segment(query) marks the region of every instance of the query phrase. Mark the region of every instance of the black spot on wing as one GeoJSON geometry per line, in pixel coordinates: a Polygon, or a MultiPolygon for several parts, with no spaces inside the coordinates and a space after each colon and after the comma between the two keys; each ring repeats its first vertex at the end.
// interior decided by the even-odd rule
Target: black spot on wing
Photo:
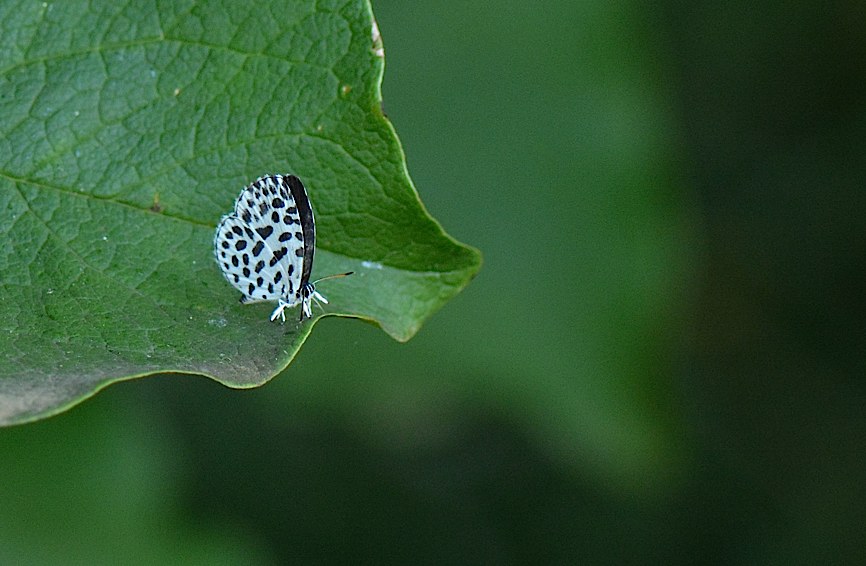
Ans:
{"type": "Polygon", "coordinates": [[[256,244],[253,249],[252,252],[255,257],[258,257],[264,248],[264,242],[260,240],[256,244]]]}

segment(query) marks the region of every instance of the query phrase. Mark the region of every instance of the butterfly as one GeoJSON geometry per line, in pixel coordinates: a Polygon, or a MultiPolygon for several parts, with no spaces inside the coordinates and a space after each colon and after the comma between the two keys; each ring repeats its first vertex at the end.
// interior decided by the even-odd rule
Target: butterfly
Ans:
{"type": "Polygon", "coordinates": [[[312,208],[305,188],[299,177],[292,175],[268,175],[260,177],[242,190],[235,203],[234,211],[223,216],[216,230],[214,240],[215,257],[227,281],[242,293],[242,304],[266,301],[278,301],[269,320],[286,320],[284,310],[301,304],[300,319],[312,318],[311,302],[315,300],[328,305],[327,299],[317,291],[315,285],[323,280],[350,275],[352,272],[333,275],[310,282],[315,250],[315,222],[312,208]]]}

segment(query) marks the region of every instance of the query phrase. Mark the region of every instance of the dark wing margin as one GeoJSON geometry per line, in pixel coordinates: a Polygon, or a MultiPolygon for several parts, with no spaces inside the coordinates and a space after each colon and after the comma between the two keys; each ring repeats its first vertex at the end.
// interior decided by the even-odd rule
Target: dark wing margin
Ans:
{"type": "Polygon", "coordinates": [[[303,243],[304,247],[303,265],[300,283],[300,288],[303,289],[310,280],[315,249],[315,223],[312,208],[307,193],[303,184],[297,176],[291,175],[284,177],[287,181],[296,205],[300,219],[304,239],[303,243]]]}

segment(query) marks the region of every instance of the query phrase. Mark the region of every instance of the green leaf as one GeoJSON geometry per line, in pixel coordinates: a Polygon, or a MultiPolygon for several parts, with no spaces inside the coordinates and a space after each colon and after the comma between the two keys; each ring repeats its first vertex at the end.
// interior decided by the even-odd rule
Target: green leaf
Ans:
{"type": "Polygon", "coordinates": [[[265,173],[292,172],[303,179],[316,212],[318,235],[314,277],[352,270],[356,275],[319,285],[331,302],[326,313],[372,320],[396,340],[408,340],[426,319],[469,282],[480,266],[479,252],[451,240],[423,208],[409,178],[399,140],[381,110],[382,47],[368,1],[273,1],[257,3],[172,1],[119,3],[77,1],[44,3],[28,1],[0,3],[0,305],[0,425],[30,421],[62,411],[115,381],[164,372],[203,374],[235,388],[262,385],[287,366],[323,312],[311,322],[275,324],[268,320],[273,304],[239,305],[239,294],[225,282],[213,258],[212,239],[217,221],[229,211],[242,187],[265,173]]]}

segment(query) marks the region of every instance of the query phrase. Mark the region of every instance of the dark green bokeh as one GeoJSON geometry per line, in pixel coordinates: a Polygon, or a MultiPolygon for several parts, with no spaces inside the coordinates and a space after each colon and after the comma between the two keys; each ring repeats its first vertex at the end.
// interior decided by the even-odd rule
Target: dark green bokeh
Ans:
{"type": "Polygon", "coordinates": [[[380,1],[374,6],[386,48],[385,107],[403,141],[411,174],[428,208],[456,238],[480,247],[487,261],[479,278],[403,346],[359,322],[328,319],[319,324],[292,368],[260,390],[230,391],[204,379],[169,376],[117,385],[85,404],[51,420],[0,432],[0,562],[161,562],[416,561],[444,563],[699,562],[736,563],[862,561],[866,438],[862,288],[866,263],[863,229],[864,14],[852,7],[781,3],[642,7],[624,3],[438,3],[424,6],[380,1]]]}

